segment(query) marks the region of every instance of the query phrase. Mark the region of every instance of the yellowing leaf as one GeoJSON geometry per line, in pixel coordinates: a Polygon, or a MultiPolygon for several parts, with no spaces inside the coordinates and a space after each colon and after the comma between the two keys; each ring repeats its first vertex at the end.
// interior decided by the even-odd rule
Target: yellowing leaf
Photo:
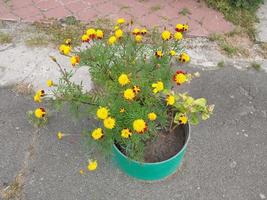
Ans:
{"type": "Polygon", "coordinates": [[[185,101],[186,104],[188,105],[192,105],[194,101],[195,100],[191,97],[187,97],[185,101]]]}
{"type": "Polygon", "coordinates": [[[207,100],[203,98],[198,98],[200,99],[196,99],[194,102],[195,105],[198,105],[204,107],[206,106],[207,100]]]}
{"type": "Polygon", "coordinates": [[[211,116],[209,114],[205,113],[203,113],[201,117],[202,117],[202,120],[206,120],[211,116]]]}

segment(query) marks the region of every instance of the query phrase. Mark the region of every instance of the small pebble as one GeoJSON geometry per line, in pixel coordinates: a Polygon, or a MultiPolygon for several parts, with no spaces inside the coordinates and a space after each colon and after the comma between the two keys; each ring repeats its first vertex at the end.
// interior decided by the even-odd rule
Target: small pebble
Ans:
{"type": "Polygon", "coordinates": [[[245,132],[244,128],[243,130],[242,128],[242,132],[245,132]]]}
{"type": "Polygon", "coordinates": [[[236,135],[239,135],[239,132],[237,132],[236,135]]]}
{"type": "Polygon", "coordinates": [[[245,137],[248,137],[248,134],[244,134],[245,137]]]}
{"type": "Polygon", "coordinates": [[[200,190],[200,187],[198,185],[197,189],[200,190]]]}
{"type": "Polygon", "coordinates": [[[237,164],[236,161],[232,161],[230,164],[230,168],[235,168],[237,164]]]}
{"type": "Polygon", "coordinates": [[[261,199],[266,199],[266,196],[264,194],[260,193],[259,195],[261,199]]]}

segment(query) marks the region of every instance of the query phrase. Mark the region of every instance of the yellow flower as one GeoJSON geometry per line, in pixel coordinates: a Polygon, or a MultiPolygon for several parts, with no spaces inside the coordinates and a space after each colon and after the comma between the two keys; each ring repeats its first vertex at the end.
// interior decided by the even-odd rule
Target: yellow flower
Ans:
{"type": "Polygon", "coordinates": [[[140,35],[136,35],[135,38],[136,43],[137,42],[141,42],[142,40],[142,36],[140,35]]]}
{"type": "Polygon", "coordinates": [[[169,95],[166,97],[166,101],[167,105],[173,105],[175,102],[175,97],[173,95],[169,95]]]}
{"type": "Polygon", "coordinates": [[[148,32],[147,31],[145,28],[141,30],[141,34],[144,35],[148,32]]]}
{"type": "Polygon", "coordinates": [[[180,62],[189,62],[190,60],[190,56],[189,55],[185,53],[182,53],[178,56],[180,57],[178,58],[180,62]]]}
{"type": "Polygon", "coordinates": [[[114,29],[115,30],[119,29],[120,27],[119,26],[115,26],[114,29]]]}
{"type": "Polygon", "coordinates": [[[61,140],[63,138],[64,134],[63,133],[59,131],[57,134],[58,141],[59,140],[61,140]]]}
{"type": "Polygon", "coordinates": [[[79,172],[81,175],[84,174],[84,170],[82,169],[80,169],[79,172]]]}
{"type": "Polygon", "coordinates": [[[124,113],[126,111],[125,108],[120,108],[120,113],[124,113]]]}
{"type": "Polygon", "coordinates": [[[168,53],[172,56],[175,56],[176,54],[177,53],[173,50],[172,50],[168,53]]]}
{"type": "Polygon", "coordinates": [[[91,28],[87,30],[86,33],[89,37],[90,38],[95,38],[96,34],[96,30],[92,28],[91,28]]]}
{"type": "Polygon", "coordinates": [[[118,79],[119,84],[122,86],[126,85],[126,84],[130,83],[130,81],[127,75],[125,74],[121,74],[118,79]]]}
{"type": "Polygon", "coordinates": [[[115,36],[111,36],[108,40],[108,44],[111,45],[112,45],[116,42],[117,38],[115,36]]]}
{"type": "Polygon", "coordinates": [[[96,114],[99,119],[103,119],[102,120],[107,118],[109,114],[109,111],[107,107],[102,107],[100,106],[97,111],[96,114]]]}
{"type": "Polygon", "coordinates": [[[96,34],[97,39],[102,39],[104,36],[104,34],[102,30],[98,30],[97,29],[96,34]]]}
{"type": "Polygon", "coordinates": [[[183,39],[183,34],[180,32],[176,32],[174,35],[174,39],[177,41],[179,41],[183,39]]]}
{"type": "Polygon", "coordinates": [[[171,37],[171,33],[170,32],[165,30],[165,31],[162,32],[162,36],[161,34],[163,40],[165,41],[170,39],[171,37]]]}
{"type": "Polygon", "coordinates": [[[123,31],[121,29],[117,29],[114,34],[117,39],[121,38],[123,35],[123,31]]]}
{"type": "Polygon", "coordinates": [[[101,128],[97,128],[93,130],[91,134],[91,135],[94,140],[98,140],[102,138],[103,136],[103,132],[101,128]]]}
{"type": "Polygon", "coordinates": [[[134,87],[133,85],[133,90],[135,94],[137,94],[141,91],[140,87],[135,85],[134,87]]]}
{"type": "Polygon", "coordinates": [[[131,32],[135,35],[141,34],[140,33],[140,29],[136,28],[133,28],[135,29],[131,32]]]}
{"type": "Polygon", "coordinates": [[[133,100],[135,98],[135,94],[133,90],[134,89],[126,89],[124,92],[124,98],[128,100],[133,100]]]}
{"type": "Polygon", "coordinates": [[[133,128],[136,132],[142,134],[140,133],[144,133],[147,129],[147,126],[145,121],[142,119],[138,119],[134,121],[133,124],[133,128]]]}
{"type": "Polygon", "coordinates": [[[41,103],[42,102],[41,97],[40,95],[36,94],[35,93],[34,100],[36,102],[41,103]]]}
{"type": "Polygon", "coordinates": [[[186,124],[188,120],[186,116],[183,114],[181,116],[180,114],[179,120],[179,124],[186,124]]]}
{"type": "Polygon", "coordinates": [[[186,31],[188,31],[189,27],[188,24],[184,24],[183,30],[186,31]]]}
{"type": "Polygon", "coordinates": [[[87,168],[89,171],[93,171],[97,169],[98,163],[97,165],[97,160],[89,160],[87,168]]]}
{"type": "Polygon", "coordinates": [[[75,67],[75,65],[80,63],[80,57],[78,56],[72,56],[70,59],[70,61],[73,67],[74,65],[75,67]]]}
{"type": "Polygon", "coordinates": [[[155,55],[159,58],[163,57],[163,52],[161,51],[157,51],[156,50],[155,55]]]}
{"type": "Polygon", "coordinates": [[[132,134],[130,130],[127,128],[126,128],[122,130],[121,133],[121,137],[125,138],[129,138],[132,134]]]}
{"type": "Polygon", "coordinates": [[[153,88],[153,93],[157,93],[163,90],[164,89],[164,85],[163,82],[159,81],[157,83],[153,83],[152,86],[154,89],[153,88]]]}
{"type": "Polygon", "coordinates": [[[37,118],[43,118],[46,114],[46,112],[44,108],[37,108],[34,113],[37,118]]]}
{"type": "Polygon", "coordinates": [[[45,91],[41,89],[42,90],[38,90],[36,93],[36,95],[39,95],[41,97],[45,96],[45,91]]]}
{"type": "Polygon", "coordinates": [[[176,73],[173,78],[173,79],[177,84],[178,85],[185,83],[187,81],[187,77],[184,72],[180,71],[176,72],[176,73]]]}
{"type": "Polygon", "coordinates": [[[106,117],[108,118],[104,119],[103,123],[105,128],[109,129],[113,129],[115,127],[116,121],[115,119],[111,117],[106,117]]]}
{"type": "Polygon", "coordinates": [[[65,55],[69,55],[70,51],[71,51],[71,47],[67,45],[63,44],[61,45],[60,45],[59,49],[60,53],[65,55]]]}
{"type": "Polygon", "coordinates": [[[41,103],[42,100],[41,97],[45,96],[45,91],[43,90],[38,90],[35,95],[34,97],[34,101],[40,103],[41,103]]]}
{"type": "Polygon", "coordinates": [[[71,45],[71,41],[72,43],[71,39],[66,39],[65,42],[66,45],[71,45]]]}
{"type": "Polygon", "coordinates": [[[52,80],[47,80],[46,83],[48,87],[52,87],[54,84],[52,80]]]}
{"type": "Polygon", "coordinates": [[[183,32],[187,31],[189,27],[188,26],[187,24],[177,24],[175,30],[178,32],[183,32]]]}
{"type": "Polygon", "coordinates": [[[90,40],[88,35],[84,34],[83,36],[82,34],[82,42],[88,42],[90,40]]]}
{"type": "Polygon", "coordinates": [[[175,30],[178,31],[182,31],[183,27],[183,24],[177,24],[175,30]]]}
{"type": "Polygon", "coordinates": [[[118,19],[117,20],[117,24],[121,24],[125,23],[125,19],[124,18],[120,18],[118,19]]]}
{"type": "Polygon", "coordinates": [[[157,116],[154,112],[152,112],[148,114],[149,121],[150,120],[152,121],[156,120],[157,116]]]}

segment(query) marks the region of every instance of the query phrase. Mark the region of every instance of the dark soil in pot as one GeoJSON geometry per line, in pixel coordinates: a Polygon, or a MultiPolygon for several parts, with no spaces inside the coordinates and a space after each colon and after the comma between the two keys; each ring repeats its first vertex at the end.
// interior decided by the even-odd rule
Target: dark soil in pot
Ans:
{"type": "Polygon", "coordinates": [[[159,132],[157,136],[152,140],[148,142],[145,148],[145,162],[151,163],[163,161],[168,159],[177,154],[183,147],[185,143],[186,138],[185,135],[185,131],[183,126],[178,126],[174,131],[170,132],[159,132]]]}
{"type": "MultiPolygon", "coordinates": [[[[174,131],[170,132],[159,132],[155,138],[150,141],[147,142],[145,149],[144,161],[148,163],[160,162],[168,159],[172,157],[178,153],[183,147],[186,139],[185,128],[183,125],[179,125],[174,131]]],[[[115,144],[122,153],[126,155],[124,150],[117,144],[115,144]]]]}

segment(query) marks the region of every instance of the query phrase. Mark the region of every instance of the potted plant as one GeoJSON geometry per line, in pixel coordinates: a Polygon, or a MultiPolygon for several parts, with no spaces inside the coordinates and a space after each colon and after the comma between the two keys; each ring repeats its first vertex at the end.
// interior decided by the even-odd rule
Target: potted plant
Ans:
{"type": "MultiPolygon", "coordinates": [[[[52,80],[47,80],[47,85],[52,88],[51,95],[42,90],[37,91],[34,100],[40,103],[43,98],[48,98],[58,105],[68,101],[78,109],[82,105],[84,110],[98,121],[98,125],[95,127],[88,125],[89,130],[84,139],[91,141],[91,144],[106,152],[111,153],[113,159],[126,174],[144,180],[160,180],[174,173],[180,165],[186,149],[190,135],[189,124],[197,125],[200,118],[204,120],[208,119],[213,110],[214,105],[208,105],[204,98],[195,99],[187,93],[179,93],[179,86],[191,81],[195,77],[199,77],[198,73],[191,74],[173,67],[173,61],[181,65],[190,61],[190,57],[182,47],[180,42],[183,37],[183,33],[188,30],[187,24],[177,24],[174,34],[165,29],[160,35],[155,32],[149,32],[144,28],[134,28],[131,23],[127,24],[124,19],[118,19],[114,30],[108,34],[99,29],[88,28],[81,38],[83,43],[81,47],[73,50],[69,39],[59,47],[61,53],[70,57],[72,68],[63,68],[53,56],[52,60],[57,64],[61,73],[61,77],[56,85],[52,80]],[[71,78],[79,66],[87,66],[94,84],[94,89],[88,92],[84,91],[82,84],[72,83],[71,78]]],[[[30,113],[32,120],[40,124],[47,119],[46,110],[40,107],[30,113]]],[[[88,165],[88,170],[96,170],[98,161],[90,159],[88,165]]],[[[66,134],[59,132],[57,138],[62,139],[66,134]]]]}

